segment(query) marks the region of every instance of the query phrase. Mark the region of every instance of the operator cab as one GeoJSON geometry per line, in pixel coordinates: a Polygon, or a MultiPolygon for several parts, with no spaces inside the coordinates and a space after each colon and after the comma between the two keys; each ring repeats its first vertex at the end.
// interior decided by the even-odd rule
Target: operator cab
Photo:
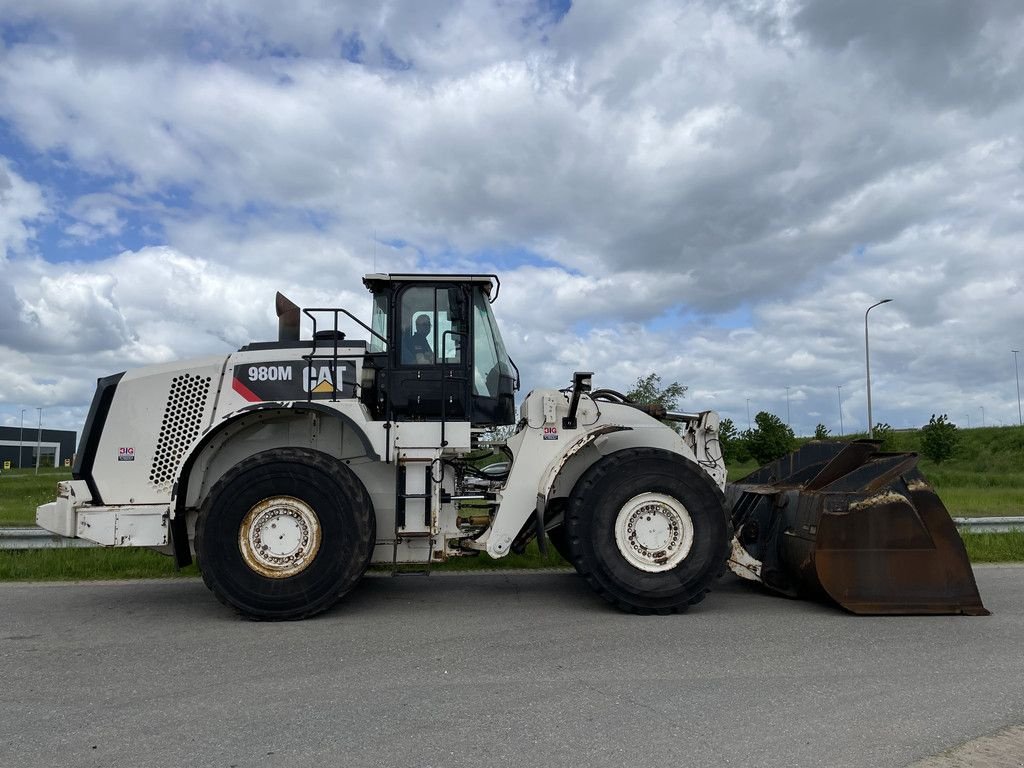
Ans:
{"type": "Polygon", "coordinates": [[[362,280],[373,295],[370,347],[365,359],[362,400],[376,418],[400,421],[422,420],[468,421],[481,427],[515,423],[514,392],[519,388],[518,371],[505,349],[490,305],[497,297],[500,284],[496,275],[433,275],[367,274],[362,280]]]}

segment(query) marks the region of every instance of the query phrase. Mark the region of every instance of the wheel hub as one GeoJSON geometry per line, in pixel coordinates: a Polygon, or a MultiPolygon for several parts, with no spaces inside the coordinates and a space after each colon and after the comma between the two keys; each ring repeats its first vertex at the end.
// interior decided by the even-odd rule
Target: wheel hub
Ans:
{"type": "Polygon", "coordinates": [[[264,500],[252,507],[243,520],[239,532],[239,546],[246,564],[254,571],[269,578],[285,578],[298,574],[307,568],[316,557],[321,541],[321,530],[319,520],[314,510],[304,502],[291,496],[276,496],[264,500]]]}
{"type": "Polygon", "coordinates": [[[666,495],[654,493],[643,493],[629,500],[619,511],[615,525],[615,538],[617,547],[625,559],[636,568],[650,572],[663,572],[676,567],[688,554],[693,544],[694,534],[692,520],[684,505],[677,499],[666,495]]]}

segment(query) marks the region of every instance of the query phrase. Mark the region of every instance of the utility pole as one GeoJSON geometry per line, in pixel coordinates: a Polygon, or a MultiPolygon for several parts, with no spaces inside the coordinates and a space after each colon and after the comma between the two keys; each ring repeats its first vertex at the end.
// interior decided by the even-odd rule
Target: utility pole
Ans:
{"type": "Polygon", "coordinates": [[[1019,426],[1024,426],[1024,421],[1021,416],[1021,398],[1020,394],[1019,371],[1017,363],[1017,356],[1020,350],[1012,350],[1014,357],[1014,362],[1016,378],[1018,407],[1018,414],[1019,426]]]}
{"type": "Polygon", "coordinates": [[[892,299],[884,299],[868,307],[865,313],[865,318],[864,322],[865,330],[865,345],[866,367],[867,395],[868,438],[873,438],[873,423],[871,393],[870,364],[868,326],[868,314],[873,308],[892,301],[892,299]]]}
{"type": "Polygon", "coordinates": [[[21,409],[21,422],[19,440],[18,469],[22,469],[23,463],[23,448],[24,426],[24,419],[25,409],[21,409]]]}
{"type": "Polygon", "coordinates": [[[842,404],[841,391],[842,385],[837,385],[838,400],[839,408],[840,429],[841,437],[844,436],[843,418],[842,409],[842,404]]]}
{"type": "Polygon", "coordinates": [[[37,407],[38,415],[37,447],[35,473],[37,476],[39,470],[41,458],[41,419],[42,407],[37,407]]]}

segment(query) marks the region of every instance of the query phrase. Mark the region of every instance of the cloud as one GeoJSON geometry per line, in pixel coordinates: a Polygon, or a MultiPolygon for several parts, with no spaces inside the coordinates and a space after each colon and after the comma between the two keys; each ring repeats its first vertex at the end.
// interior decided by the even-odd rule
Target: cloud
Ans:
{"type": "Polygon", "coordinates": [[[8,254],[23,251],[36,234],[33,225],[50,213],[39,186],[26,180],[14,171],[9,160],[0,155],[0,267],[8,254]]]}
{"type": "MultiPolygon", "coordinates": [[[[689,407],[713,406],[743,422],[747,402],[779,412],[790,386],[790,410],[806,431],[822,419],[838,430],[838,386],[843,387],[846,426],[862,426],[863,310],[880,296],[896,300],[871,316],[875,411],[896,426],[982,405],[1009,421],[1014,393],[1007,363],[1021,319],[1024,125],[1024,13],[1017,4],[811,2],[578,4],[567,11],[533,2],[358,6],[298,2],[284,15],[269,3],[128,3],[0,2],[6,24],[0,56],[0,118],[15,141],[0,171],[0,245],[7,254],[0,299],[16,309],[0,320],[4,360],[30,361],[28,381],[50,381],[72,361],[82,382],[110,367],[225,350],[273,332],[270,298],[280,288],[304,305],[340,303],[364,314],[369,304],[358,277],[371,270],[498,270],[505,286],[497,310],[528,385],[563,384],[574,369],[594,369],[605,385],[623,389],[650,370],[691,385],[689,407]]],[[[0,389],[6,402],[25,402],[30,385],[0,389]]]]}

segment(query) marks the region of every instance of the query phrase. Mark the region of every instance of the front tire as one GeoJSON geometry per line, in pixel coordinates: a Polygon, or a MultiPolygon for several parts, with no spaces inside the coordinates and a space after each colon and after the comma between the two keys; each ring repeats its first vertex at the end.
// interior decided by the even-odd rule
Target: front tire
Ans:
{"type": "Polygon", "coordinates": [[[197,557],[204,582],[220,601],[252,620],[286,620],[306,618],[328,609],[353,587],[369,564],[375,537],[375,517],[369,495],[355,474],[337,459],[316,451],[296,448],[266,450],[242,461],[217,481],[203,503],[197,523],[195,542],[197,557]]]}
{"type": "Polygon", "coordinates": [[[720,491],[694,461],[661,449],[644,448],[623,450],[602,458],[581,477],[572,494],[566,516],[566,530],[571,562],[600,596],[622,610],[637,613],[678,613],[701,601],[725,568],[731,532],[720,491]]]}

